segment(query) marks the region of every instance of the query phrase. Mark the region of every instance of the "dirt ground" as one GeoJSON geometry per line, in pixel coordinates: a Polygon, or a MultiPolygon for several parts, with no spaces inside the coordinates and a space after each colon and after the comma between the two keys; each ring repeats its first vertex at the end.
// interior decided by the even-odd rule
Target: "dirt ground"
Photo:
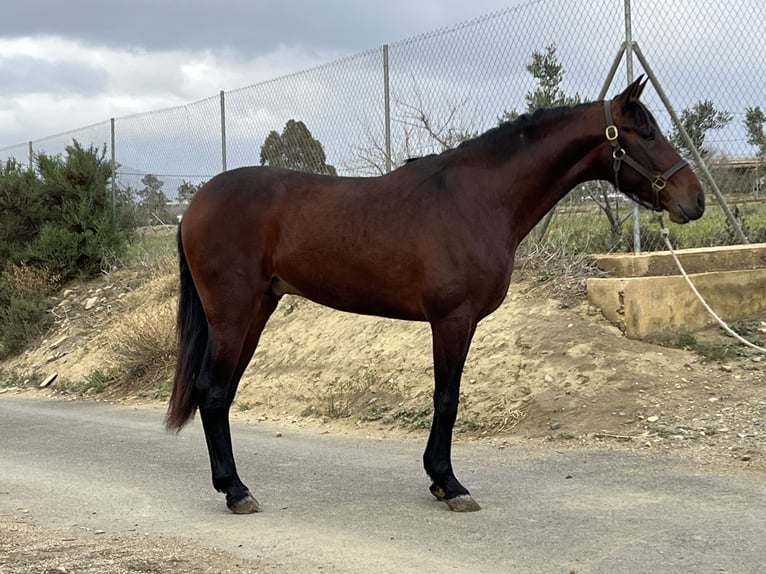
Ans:
{"type": "Polygon", "coordinates": [[[111,574],[159,574],[168,572],[190,574],[251,574],[277,571],[264,563],[242,559],[214,548],[202,547],[183,540],[144,535],[138,532],[131,536],[118,536],[99,531],[91,531],[80,528],[56,529],[47,528],[32,523],[23,516],[0,515],[0,574],[72,574],[76,573],[111,574]]]}
{"type": "MultiPolygon", "coordinates": [[[[675,453],[708,464],[757,470],[766,468],[766,383],[761,356],[743,348],[726,360],[709,360],[693,351],[629,340],[583,300],[564,305],[531,279],[514,282],[504,305],[479,325],[464,373],[456,440],[480,440],[496,445],[519,441],[562,448],[602,443],[604,447],[675,453]]],[[[336,430],[394,437],[428,427],[433,376],[428,325],[338,313],[297,298],[285,298],[270,322],[255,357],[243,379],[233,412],[234,418],[296,426],[310,433],[336,430]]],[[[72,285],[54,301],[55,326],[45,339],[21,355],[0,365],[0,392],[100,399],[136,404],[166,400],[169,380],[151,386],[116,383],[102,374],[120,368],[114,352],[124,334],[126,317],[136,313],[154,319],[155,335],[171,346],[175,277],[163,276],[146,283],[140,273],[116,272],[95,281],[72,285]],[[58,378],[41,390],[40,382],[56,372],[58,378]],[[107,379],[103,385],[84,384],[100,377],[107,379]]],[[[206,572],[195,557],[215,550],[190,548],[184,541],[112,538],[89,532],[60,532],[27,522],[22,512],[15,516],[0,516],[0,530],[7,534],[0,543],[0,572],[206,572]]],[[[238,572],[272,571],[264,564],[246,564],[224,555],[219,562],[238,572]]],[[[714,349],[734,344],[714,330],[695,336],[714,349]]],[[[754,325],[764,328],[763,318],[754,318],[754,325]]]]}
{"type": "MultiPolygon", "coordinates": [[[[766,379],[762,356],[741,346],[725,360],[712,360],[693,351],[628,340],[583,299],[566,304],[548,295],[548,289],[531,279],[516,278],[502,307],[479,324],[464,372],[457,432],[460,439],[573,441],[594,440],[621,442],[633,448],[680,449],[706,459],[766,466],[763,439],[766,428],[766,379]]],[[[258,350],[241,383],[233,413],[239,419],[275,422],[318,429],[338,427],[370,433],[427,428],[430,422],[433,373],[428,325],[360,316],[333,311],[299,298],[285,297],[267,326],[258,350]]],[[[115,272],[98,280],[72,285],[54,301],[55,326],[42,342],[0,367],[0,392],[34,392],[45,395],[85,396],[134,403],[166,399],[172,362],[175,274],[167,273],[146,282],[146,274],[115,272]],[[166,346],[159,383],[114,383],[108,373],[121,371],[120,357],[133,348],[125,329],[147,331],[145,346],[166,346]],[[56,372],[58,378],[42,390],[38,383],[56,372]]],[[[734,341],[713,330],[696,335],[697,347],[718,350],[734,347],[734,341]]],[[[766,339],[765,317],[752,320],[756,335],[766,339]]]]}

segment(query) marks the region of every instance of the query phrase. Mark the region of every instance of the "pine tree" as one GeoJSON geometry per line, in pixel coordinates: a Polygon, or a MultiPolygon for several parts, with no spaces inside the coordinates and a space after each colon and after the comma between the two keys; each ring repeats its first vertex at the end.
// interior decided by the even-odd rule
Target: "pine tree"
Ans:
{"type": "Polygon", "coordinates": [[[260,164],[318,174],[337,175],[335,167],[327,164],[324,150],[321,143],[313,137],[309,130],[303,122],[291,119],[286,124],[281,134],[275,131],[270,132],[261,148],[260,157],[260,164]]]}

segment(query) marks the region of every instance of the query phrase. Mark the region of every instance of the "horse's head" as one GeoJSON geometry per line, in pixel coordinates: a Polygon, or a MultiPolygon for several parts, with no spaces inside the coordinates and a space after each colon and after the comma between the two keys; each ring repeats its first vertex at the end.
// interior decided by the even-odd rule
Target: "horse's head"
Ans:
{"type": "Polygon", "coordinates": [[[641,77],[610,102],[605,102],[606,136],[612,148],[612,162],[615,168],[617,184],[621,191],[642,205],[656,211],[666,210],[672,222],[683,223],[702,217],[705,206],[704,194],[701,184],[689,166],[679,155],[662,133],[655,119],[639,99],[646,83],[641,77]]]}

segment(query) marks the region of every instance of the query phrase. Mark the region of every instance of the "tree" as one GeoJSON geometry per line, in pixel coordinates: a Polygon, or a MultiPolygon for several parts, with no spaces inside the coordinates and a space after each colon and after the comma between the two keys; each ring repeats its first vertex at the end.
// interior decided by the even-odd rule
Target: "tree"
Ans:
{"type": "Polygon", "coordinates": [[[748,143],[758,148],[757,157],[762,161],[756,168],[755,176],[756,180],[755,189],[756,194],[759,194],[763,186],[764,179],[761,174],[763,173],[763,162],[766,161],[766,131],[764,127],[766,123],[766,115],[760,107],[758,106],[746,109],[745,126],[748,133],[748,143]]]}
{"type": "Polygon", "coordinates": [[[748,143],[758,148],[757,154],[759,158],[766,159],[766,132],[764,128],[766,124],[766,115],[760,107],[757,106],[753,108],[747,108],[745,119],[745,126],[748,133],[748,143]]]}
{"type": "Polygon", "coordinates": [[[144,187],[136,191],[138,202],[138,214],[139,222],[145,225],[152,225],[158,223],[167,223],[170,219],[170,214],[167,206],[168,200],[162,189],[165,183],[153,174],[147,174],[140,180],[144,187]]]}
{"type": "Polygon", "coordinates": [[[206,182],[203,181],[197,184],[194,184],[185,180],[184,179],[177,189],[177,201],[182,204],[189,204],[196,193],[206,182]]]}
{"type": "Polygon", "coordinates": [[[303,122],[291,119],[286,124],[281,134],[275,131],[270,132],[261,148],[260,157],[260,164],[318,174],[337,175],[335,167],[326,163],[326,157],[322,144],[314,138],[309,130],[303,122]]]}
{"type": "MultiPolygon", "coordinates": [[[[707,159],[711,151],[705,147],[705,137],[709,131],[723,129],[732,119],[731,114],[725,111],[716,110],[711,100],[700,100],[690,108],[682,110],[679,120],[684,129],[690,137],[691,141],[703,159],[707,159]]],[[[668,140],[680,151],[682,156],[689,161],[692,157],[692,153],[687,143],[682,137],[678,127],[674,126],[669,135],[668,140]]]]}
{"type": "Polygon", "coordinates": [[[464,124],[456,125],[456,117],[469,100],[456,103],[449,103],[443,114],[429,112],[419,90],[416,85],[416,103],[406,103],[394,97],[394,110],[393,129],[400,129],[397,137],[392,138],[393,142],[392,148],[388,151],[380,135],[369,127],[365,127],[367,143],[357,148],[356,154],[357,164],[348,166],[351,171],[363,171],[373,175],[382,175],[387,172],[389,164],[393,167],[404,164],[408,159],[426,154],[445,151],[479,135],[479,131],[464,124]]]}
{"type": "MultiPolygon", "coordinates": [[[[556,44],[551,44],[546,47],[545,52],[533,51],[531,61],[527,64],[526,69],[538,83],[537,87],[525,96],[526,104],[526,112],[530,113],[543,108],[575,105],[582,102],[579,94],[567,95],[561,87],[564,75],[563,65],[558,61],[556,44]]],[[[498,122],[500,124],[516,119],[520,113],[513,109],[503,113],[498,122]]]]}

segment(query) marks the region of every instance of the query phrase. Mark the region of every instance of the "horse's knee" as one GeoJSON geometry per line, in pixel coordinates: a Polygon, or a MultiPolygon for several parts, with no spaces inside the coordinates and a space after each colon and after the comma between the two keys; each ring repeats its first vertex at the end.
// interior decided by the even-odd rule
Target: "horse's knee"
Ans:
{"type": "Polygon", "coordinates": [[[207,410],[211,411],[229,408],[229,388],[230,384],[229,377],[222,377],[220,367],[216,369],[216,365],[206,361],[198,376],[194,382],[193,390],[196,402],[201,411],[207,410]]]}
{"type": "Polygon", "coordinates": [[[197,402],[201,412],[210,411],[216,411],[228,408],[227,402],[228,394],[224,388],[216,385],[204,384],[195,384],[194,390],[197,402]]]}
{"type": "Polygon", "coordinates": [[[434,418],[439,421],[440,428],[450,433],[457,417],[459,400],[457,396],[445,393],[434,396],[434,418]],[[447,429],[444,429],[446,424],[447,429]]]}

